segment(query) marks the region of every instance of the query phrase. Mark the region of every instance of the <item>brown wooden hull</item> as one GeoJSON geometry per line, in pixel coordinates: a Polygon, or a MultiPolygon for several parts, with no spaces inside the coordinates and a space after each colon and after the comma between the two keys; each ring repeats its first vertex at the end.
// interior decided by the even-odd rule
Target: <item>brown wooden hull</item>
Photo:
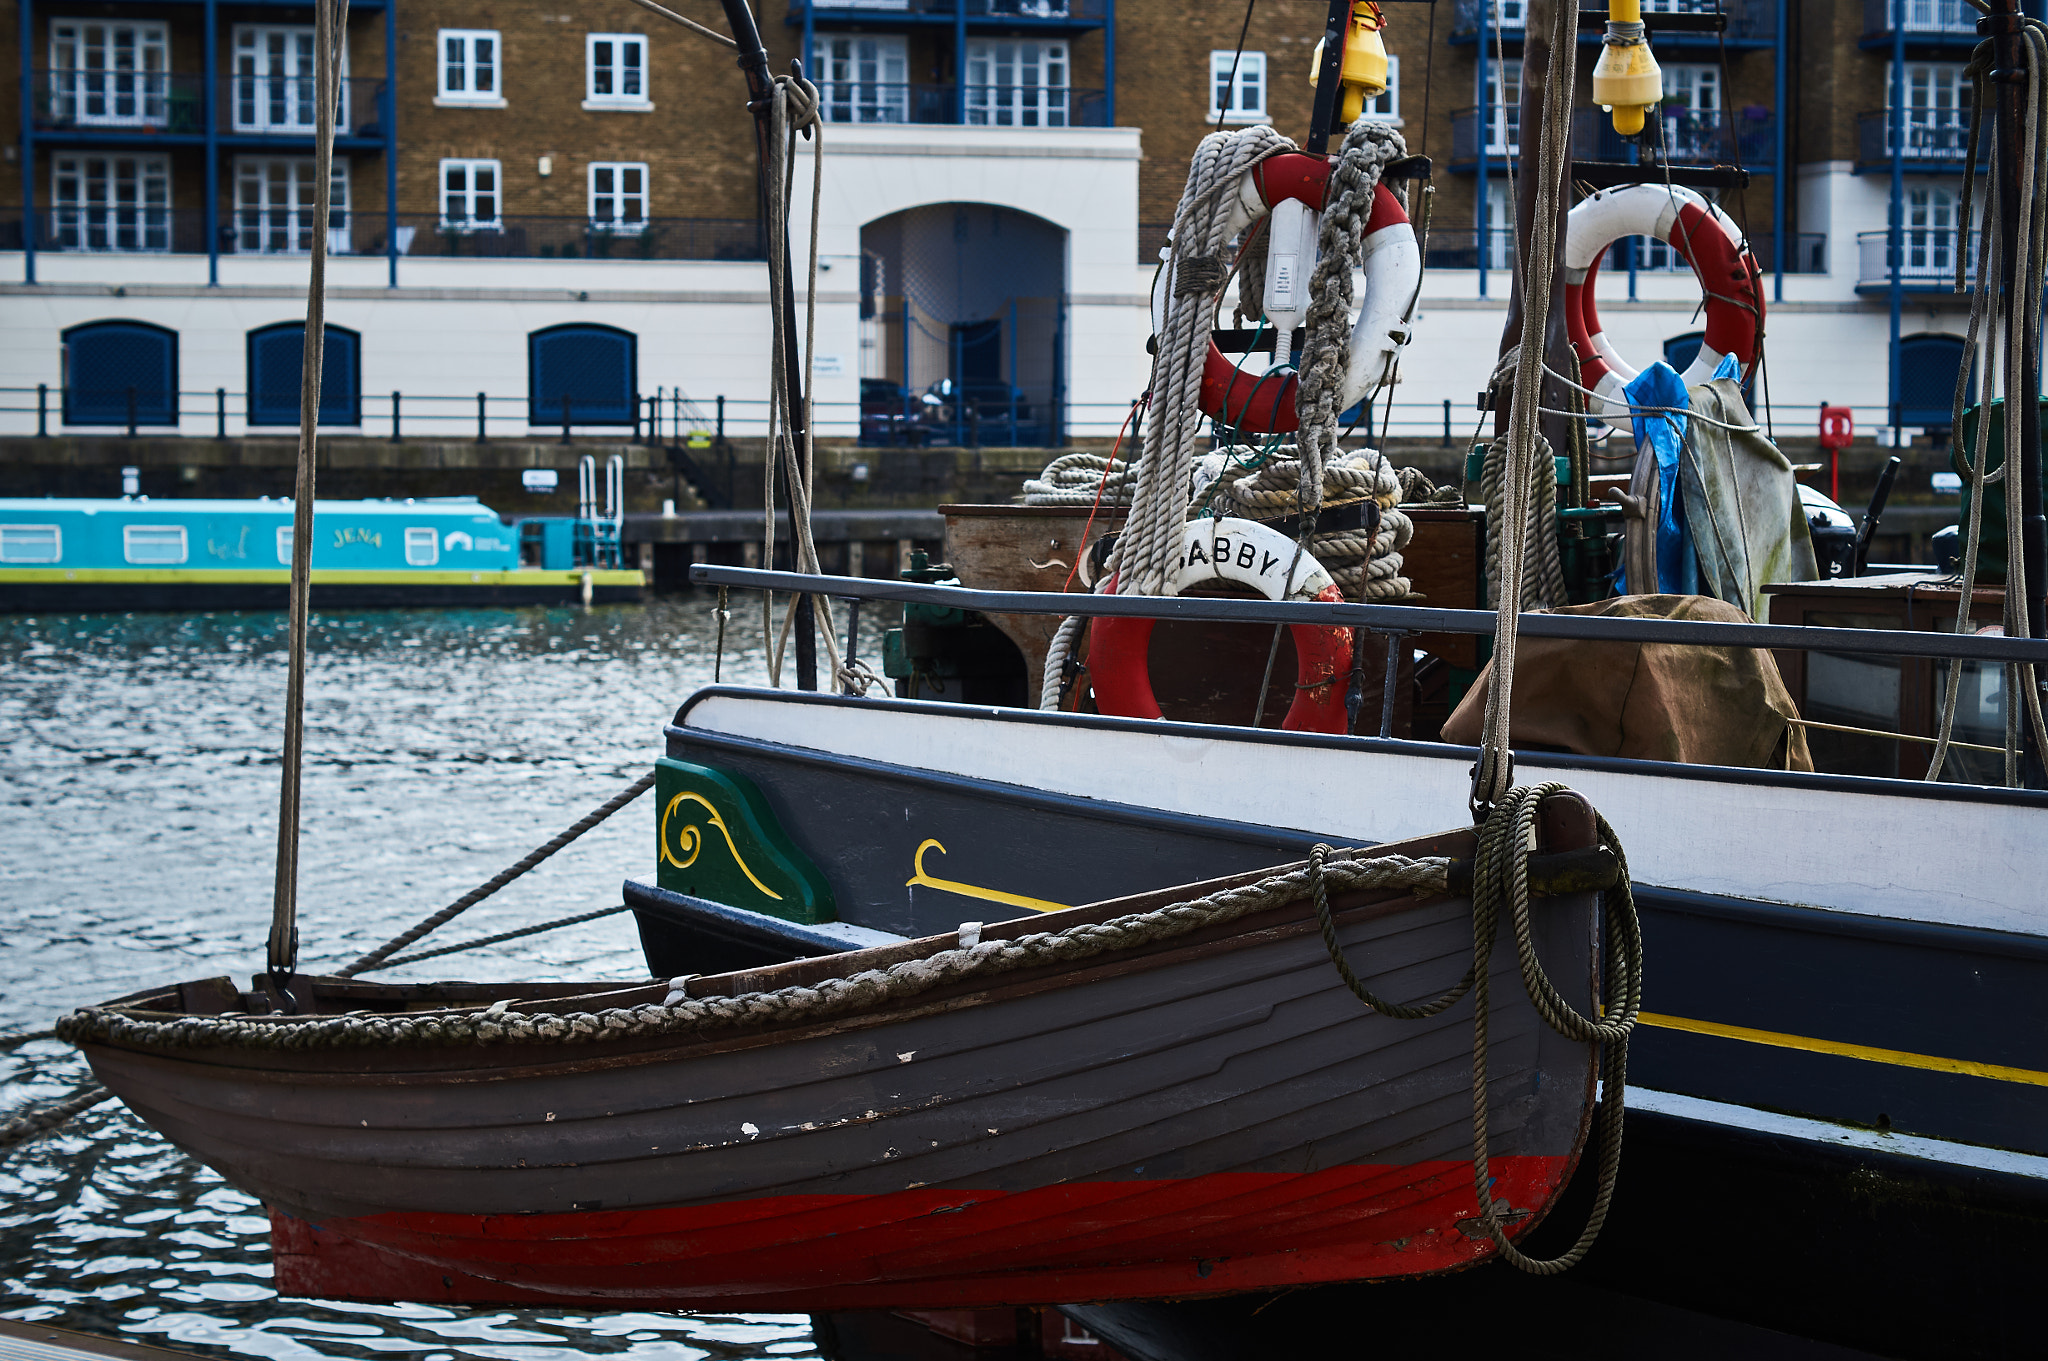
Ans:
{"type": "MultiPolygon", "coordinates": [[[[271,1206],[284,1292],[360,1298],[789,1308],[948,1306],[1196,1294],[1455,1269],[1495,1251],[1470,1222],[1470,999],[1429,1022],[1396,1022],[1361,1007],[1331,969],[1309,904],[1297,901],[1165,942],[937,990],[864,1014],[815,1023],[588,1043],[262,1049],[82,1041],[99,1077],[168,1138],[271,1206]]],[[[1538,1219],[1571,1172],[1592,1106],[1592,1056],[1544,1027],[1523,995],[1510,949],[1495,953],[1490,1069],[1495,1188],[1517,1233],[1538,1219]]],[[[1471,957],[1469,904],[1380,893],[1337,900],[1345,944],[1390,996],[1428,995],[1455,981],[1471,957]]],[[[836,977],[953,947],[944,937],[692,982],[691,996],[739,995],[836,977]]],[[[1590,1005],[1594,931],[1591,895],[1541,900],[1540,949],[1579,1007],[1590,1005]]],[[[1187,900],[1215,883],[987,928],[986,939],[1012,938],[1187,900]]],[[[432,989],[329,987],[329,1007],[413,1008],[433,1002],[432,989]]],[[[1573,834],[1555,844],[1586,843],[1582,803],[1556,799],[1573,834]]],[[[1398,849],[1469,854],[1468,833],[1398,849]]],[[[468,988],[467,1003],[566,988],[468,988]]],[[[602,1006],[660,1001],[660,988],[605,996],[602,1006]]],[[[536,1001],[522,1009],[573,1010],[584,1004],[536,1001]]]]}

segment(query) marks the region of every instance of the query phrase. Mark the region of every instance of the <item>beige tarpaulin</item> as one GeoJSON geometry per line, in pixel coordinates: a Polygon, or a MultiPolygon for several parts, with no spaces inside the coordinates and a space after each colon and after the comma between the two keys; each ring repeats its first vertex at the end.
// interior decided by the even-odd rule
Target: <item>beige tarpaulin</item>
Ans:
{"type": "MultiPolygon", "coordinates": [[[[1799,716],[1769,651],[1744,647],[1593,642],[1523,636],[1517,644],[1511,737],[1514,746],[1695,764],[1787,768],[1802,770],[1813,770],[1803,731],[1786,720],[1799,716]]],[[[1654,595],[1621,597],[1553,611],[1558,614],[1652,617],[1719,622],[1750,622],[1739,608],[1707,597],[1654,595]]],[[[1482,729],[1488,677],[1484,669],[1441,730],[1446,742],[1477,745],[1482,729]]]]}

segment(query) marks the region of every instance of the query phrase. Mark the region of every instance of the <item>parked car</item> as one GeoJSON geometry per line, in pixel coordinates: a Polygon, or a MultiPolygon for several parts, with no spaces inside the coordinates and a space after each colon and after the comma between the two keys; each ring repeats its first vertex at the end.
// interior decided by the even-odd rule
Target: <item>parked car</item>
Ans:
{"type": "Polygon", "coordinates": [[[948,377],[932,384],[920,398],[924,420],[932,442],[965,445],[1037,445],[1045,442],[1045,431],[1022,390],[1000,380],[955,380],[948,377]]]}
{"type": "Polygon", "coordinates": [[[913,401],[903,385],[887,379],[864,378],[860,380],[860,443],[868,445],[922,444],[927,441],[920,404],[913,401]]]}

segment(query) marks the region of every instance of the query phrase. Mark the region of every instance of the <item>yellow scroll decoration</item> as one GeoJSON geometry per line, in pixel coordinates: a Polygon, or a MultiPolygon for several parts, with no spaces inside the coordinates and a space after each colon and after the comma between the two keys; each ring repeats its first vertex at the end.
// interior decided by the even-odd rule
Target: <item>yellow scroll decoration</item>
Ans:
{"type": "Polygon", "coordinates": [[[735,862],[753,885],[770,898],[781,902],[782,896],[771,889],[752,871],[738,851],[730,830],[715,806],[703,796],[692,791],[684,791],[673,798],[663,811],[660,830],[660,855],[662,860],[679,869],[686,869],[695,862],[702,848],[704,837],[695,823],[685,824],[676,840],[687,857],[679,861],[670,850],[668,827],[670,816],[686,801],[696,804],[706,811],[710,825],[720,831],[735,862]]]}

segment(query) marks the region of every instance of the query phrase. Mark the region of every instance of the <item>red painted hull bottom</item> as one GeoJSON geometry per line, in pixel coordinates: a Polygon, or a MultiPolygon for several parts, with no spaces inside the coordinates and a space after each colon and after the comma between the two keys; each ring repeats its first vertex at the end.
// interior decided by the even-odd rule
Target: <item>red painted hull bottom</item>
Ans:
{"type": "MultiPolygon", "coordinates": [[[[605,1305],[691,1309],[718,1307],[797,1312],[898,1307],[953,1308],[1223,1294],[1304,1284],[1430,1274],[1469,1266],[1495,1252],[1485,1235],[1466,1231],[1477,1211],[1468,1162],[1351,1166],[1307,1174],[1230,1173],[1171,1180],[1068,1183],[1015,1192],[914,1189],[887,1194],[786,1196],[686,1207],[525,1215],[391,1213],[319,1224],[273,1211],[276,1285],[287,1296],[478,1305],[605,1305]]],[[[1493,1196],[1512,1205],[1511,1232],[1518,1235],[1539,1219],[1571,1170],[1568,1156],[1495,1158],[1493,1196]]]]}

